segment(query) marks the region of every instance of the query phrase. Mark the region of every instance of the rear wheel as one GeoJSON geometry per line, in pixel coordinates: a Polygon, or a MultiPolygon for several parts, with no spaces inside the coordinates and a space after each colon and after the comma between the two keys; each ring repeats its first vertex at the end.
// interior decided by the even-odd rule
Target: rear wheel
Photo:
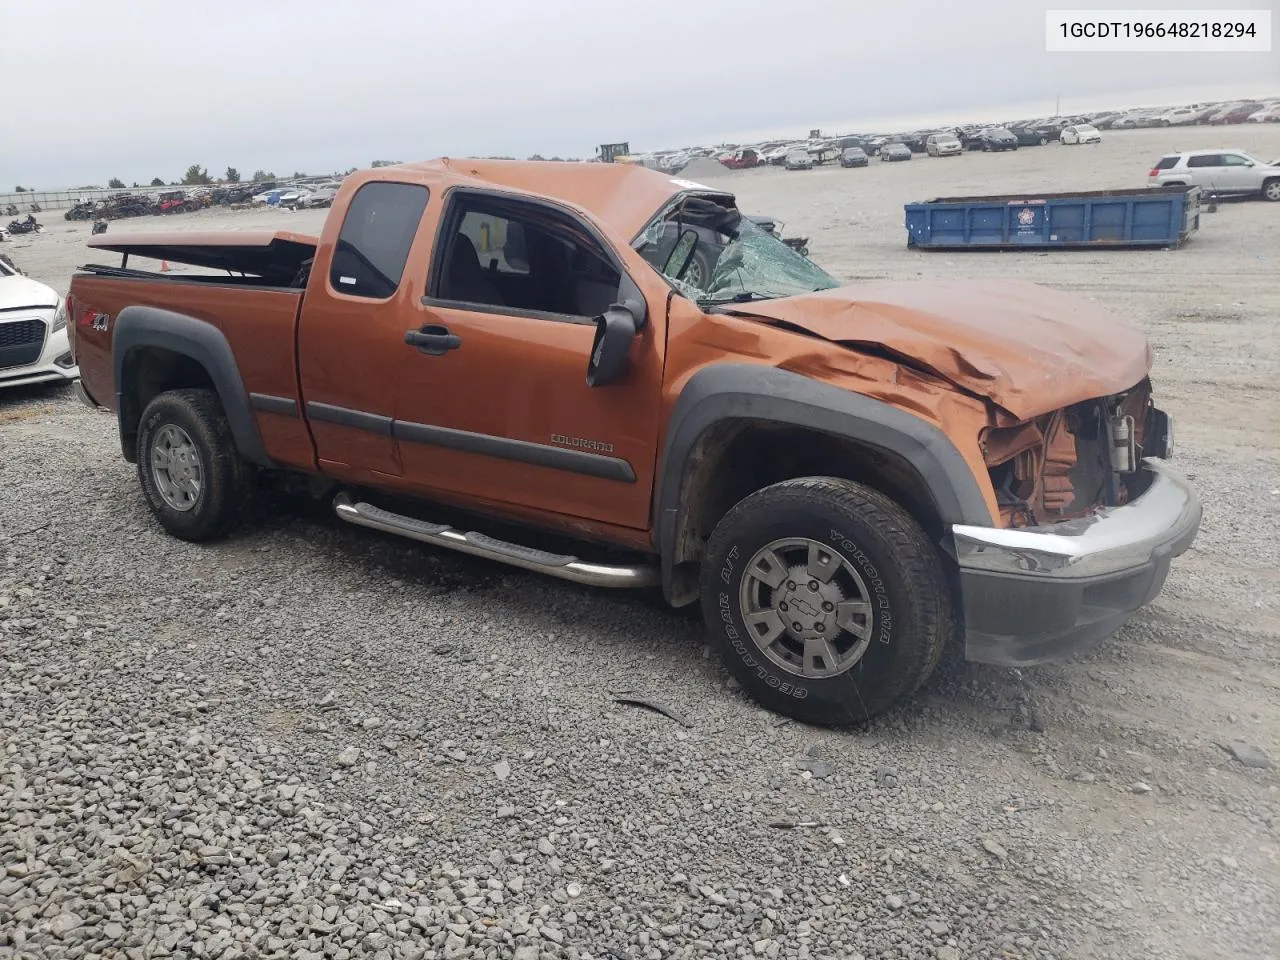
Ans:
{"type": "Polygon", "coordinates": [[[1275,202],[1280,200],[1280,178],[1273,178],[1264,182],[1262,189],[1262,195],[1266,200],[1275,202]]]}
{"type": "Polygon", "coordinates": [[[859,484],[838,478],[812,477],[781,482],[748,496],[725,515],[708,541],[702,580],[702,605],[707,625],[729,669],[747,692],[768,708],[806,722],[835,726],[865,721],[914,691],[932,673],[953,630],[952,602],[938,551],[911,517],[887,496],[859,484]]]}
{"type": "Polygon", "coordinates": [[[137,451],[137,468],[142,490],[152,512],[169,533],[183,540],[200,541],[224,536],[249,509],[252,489],[251,468],[238,456],[231,431],[215,393],[208,389],[183,389],[161,393],[148,404],[140,424],[137,451]]]}

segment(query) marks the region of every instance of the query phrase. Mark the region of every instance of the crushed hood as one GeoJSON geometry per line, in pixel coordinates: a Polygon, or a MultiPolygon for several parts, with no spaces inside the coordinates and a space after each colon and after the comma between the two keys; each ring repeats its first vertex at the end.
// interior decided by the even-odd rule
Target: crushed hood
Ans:
{"type": "Polygon", "coordinates": [[[0,275],[0,311],[25,308],[57,307],[59,295],[49,286],[22,275],[0,275]]]}
{"type": "Polygon", "coordinates": [[[1149,374],[1152,356],[1145,337],[1115,315],[1078,296],[1023,281],[920,282],[859,284],[792,297],[733,306],[733,315],[775,320],[836,343],[884,351],[995,403],[1020,419],[1028,419],[1084,400],[1116,393],[1134,386],[1149,374]]]}

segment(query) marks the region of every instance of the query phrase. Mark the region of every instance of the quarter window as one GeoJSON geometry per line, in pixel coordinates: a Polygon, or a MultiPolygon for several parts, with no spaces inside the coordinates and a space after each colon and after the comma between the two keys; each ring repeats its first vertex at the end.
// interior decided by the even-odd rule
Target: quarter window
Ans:
{"type": "Polygon", "coordinates": [[[348,209],[339,235],[330,271],[330,285],[336,291],[350,295],[375,299],[387,299],[394,294],[400,283],[409,252],[428,200],[428,191],[425,186],[390,182],[374,182],[359,188],[348,209]]]}
{"type": "Polygon", "coordinates": [[[1177,163],[1179,158],[1176,156],[1168,156],[1160,159],[1156,165],[1156,169],[1161,170],[1167,170],[1173,168],[1177,163]]]}
{"type": "Polygon", "coordinates": [[[1250,165],[1250,161],[1245,157],[1239,155],[1227,154],[1222,157],[1222,165],[1227,166],[1246,166],[1250,165]]]}
{"type": "Polygon", "coordinates": [[[1190,168],[1199,168],[1224,166],[1223,159],[1220,155],[1198,155],[1189,157],[1186,165],[1190,168]]]}

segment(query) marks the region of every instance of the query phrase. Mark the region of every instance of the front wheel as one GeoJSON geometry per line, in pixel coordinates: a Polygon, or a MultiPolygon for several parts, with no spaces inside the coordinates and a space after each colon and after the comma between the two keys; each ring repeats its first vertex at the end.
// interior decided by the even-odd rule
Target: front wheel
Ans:
{"type": "Polygon", "coordinates": [[[1262,194],[1266,200],[1275,202],[1280,201],[1280,177],[1266,181],[1263,185],[1262,194]]]}
{"type": "Polygon", "coordinates": [[[847,725],[875,716],[918,688],[930,675],[954,629],[951,596],[938,551],[909,514],[888,497],[868,487],[839,478],[811,477],[781,482],[750,495],[727,512],[708,541],[702,576],[702,603],[705,620],[727,666],[749,694],[770,709],[802,721],[824,725],[847,725]]]}
{"type": "Polygon", "coordinates": [[[137,447],[137,469],[143,493],[152,512],[171,535],[187,541],[202,541],[224,536],[249,509],[252,489],[251,469],[238,455],[228,423],[215,393],[208,389],[180,389],[159,394],[146,407],[140,423],[137,447]]]}

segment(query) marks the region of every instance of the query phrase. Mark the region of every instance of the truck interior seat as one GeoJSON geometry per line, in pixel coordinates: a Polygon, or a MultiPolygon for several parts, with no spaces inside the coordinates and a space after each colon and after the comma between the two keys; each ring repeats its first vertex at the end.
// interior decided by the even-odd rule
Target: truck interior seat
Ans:
{"type": "Polygon", "coordinates": [[[486,277],[474,245],[465,234],[457,233],[454,238],[440,295],[442,299],[501,306],[506,304],[498,290],[486,277]]]}

